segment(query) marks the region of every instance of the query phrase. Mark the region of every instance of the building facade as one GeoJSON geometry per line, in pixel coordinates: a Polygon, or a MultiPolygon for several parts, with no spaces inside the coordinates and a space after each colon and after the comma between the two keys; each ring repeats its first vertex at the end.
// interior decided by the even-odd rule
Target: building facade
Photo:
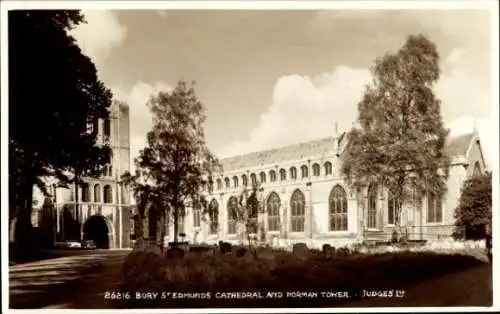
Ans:
{"type": "Polygon", "coordinates": [[[109,143],[112,151],[111,161],[105,168],[102,176],[97,179],[91,178],[83,178],[84,183],[76,189],[75,185],[68,187],[59,187],[55,181],[50,183],[50,191],[54,198],[39,202],[41,206],[34,209],[32,222],[43,236],[45,244],[68,241],[80,241],[84,239],[94,240],[99,248],[123,248],[130,247],[131,194],[129,189],[119,183],[121,177],[125,172],[130,171],[130,135],[129,108],[127,104],[120,102],[113,102],[110,111],[110,118],[105,120],[101,119],[89,126],[89,131],[97,134],[97,144],[109,143]]]}
{"type": "MultiPolygon", "coordinates": [[[[257,181],[260,185],[259,199],[264,209],[258,214],[259,228],[254,235],[271,245],[284,246],[299,242],[318,247],[326,243],[336,246],[363,241],[382,241],[389,240],[395,227],[394,200],[385,188],[372,185],[363,190],[352,191],[344,180],[340,172],[342,160],[348,137],[344,134],[290,146],[227,158],[220,160],[223,171],[214,176],[212,185],[208,187],[207,195],[211,210],[205,218],[201,212],[189,208],[180,223],[179,232],[185,234],[185,241],[196,243],[215,243],[222,241],[237,243],[241,240],[236,222],[231,219],[230,213],[244,189],[248,189],[257,181]]],[[[422,199],[403,204],[401,223],[408,239],[434,240],[452,235],[454,221],[454,211],[457,206],[463,181],[470,175],[483,172],[486,168],[478,135],[476,131],[471,133],[449,138],[445,151],[452,158],[447,193],[441,200],[429,194],[422,199]]],[[[172,242],[173,236],[172,218],[167,224],[167,240],[172,242]]],[[[149,238],[159,238],[157,226],[146,226],[151,230],[149,238]]],[[[147,210],[145,225],[151,224],[154,219],[147,220],[149,215],[147,210]]]]}

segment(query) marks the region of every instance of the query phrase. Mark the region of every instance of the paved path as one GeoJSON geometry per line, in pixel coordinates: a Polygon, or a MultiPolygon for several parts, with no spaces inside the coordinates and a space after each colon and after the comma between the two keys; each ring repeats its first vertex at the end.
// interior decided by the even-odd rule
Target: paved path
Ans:
{"type": "Polygon", "coordinates": [[[108,307],[104,299],[104,292],[108,289],[113,289],[119,281],[121,268],[128,251],[96,251],[89,253],[16,265],[9,267],[10,293],[9,307],[16,309],[55,308],[104,308],[108,307]]]}
{"type": "Polygon", "coordinates": [[[493,299],[492,274],[491,264],[486,264],[428,280],[405,289],[405,297],[401,298],[375,298],[365,299],[351,302],[346,306],[353,307],[434,307],[477,306],[481,307],[486,306],[492,306],[493,299]]]}

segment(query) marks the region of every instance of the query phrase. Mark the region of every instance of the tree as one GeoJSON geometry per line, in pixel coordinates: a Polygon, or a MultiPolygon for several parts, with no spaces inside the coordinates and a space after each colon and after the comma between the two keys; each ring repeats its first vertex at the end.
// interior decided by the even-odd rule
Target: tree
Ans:
{"type": "Polygon", "coordinates": [[[384,186],[393,196],[396,201],[395,216],[395,223],[399,232],[402,207],[405,202],[429,193],[441,196],[445,193],[450,161],[449,157],[443,151],[449,131],[444,128],[440,111],[440,102],[433,93],[433,86],[439,78],[439,55],[435,44],[422,35],[413,35],[408,37],[404,45],[395,54],[389,54],[377,59],[372,69],[373,81],[367,86],[363,97],[358,106],[358,125],[350,131],[348,143],[341,170],[350,186],[357,189],[373,183],[384,186]]]}
{"type": "Polygon", "coordinates": [[[262,191],[258,182],[252,184],[250,189],[245,188],[241,193],[235,203],[230,205],[232,209],[229,213],[231,219],[240,227],[238,231],[241,241],[246,237],[250,249],[252,243],[251,234],[258,234],[260,225],[258,219],[258,215],[263,212],[264,207],[260,198],[260,194],[262,191]]]}
{"type": "Polygon", "coordinates": [[[22,242],[22,234],[29,234],[31,212],[33,187],[36,184],[46,196],[48,192],[43,177],[55,177],[65,184],[73,182],[80,176],[98,176],[109,159],[109,146],[96,144],[96,132],[88,132],[88,127],[98,119],[105,119],[109,117],[108,109],[111,104],[112,94],[98,79],[95,66],[87,56],[83,55],[74,38],[66,33],[84,21],[84,16],[78,11],[54,11],[34,10],[32,11],[9,11],[8,20],[9,56],[9,185],[10,219],[16,217],[23,227],[17,232],[22,242]]]}
{"type": "Polygon", "coordinates": [[[160,92],[149,101],[148,105],[153,115],[153,128],[147,135],[147,145],[139,154],[135,161],[137,172],[130,181],[135,182],[135,192],[147,198],[153,195],[166,211],[173,209],[174,227],[174,243],[178,243],[178,219],[185,211],[188,201],[196,204],[192,206],[198,206],[203,185],[218,164],[216,159],[207,147],[205,143],[203,125],[205,118],[203,105],[197,98],[192,83],[190,87],[185,81],[180,81],[171,92],[160,92]],[[138,178],[143,178],[143,183],[137,184],[138,178]]]}
{"type": "Polygon", "coordinates": [[[462,189],[458,207],[455,210],[455,229],[454,238],[478,239],[485,238],[485,226],[491,225],[492,209],[492,176],[491,171],[483,174],[471,177],[465,181],[462,189]]]}

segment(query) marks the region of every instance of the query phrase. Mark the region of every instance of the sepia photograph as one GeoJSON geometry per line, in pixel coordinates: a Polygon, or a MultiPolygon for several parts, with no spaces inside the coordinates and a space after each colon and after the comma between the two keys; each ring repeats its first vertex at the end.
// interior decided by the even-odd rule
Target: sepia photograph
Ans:
{"type": "Polygon", "coordinates": [[[498,4],[494,1],[196,1],[37,2],[3,1],[2,8],[2,287],[3,311],[30,310],[156,310],[164,312],[280,312],[383,311],[422,312],[427,310],[492,311],[500,309],[493,281],[496,277],[493,254],[498,235],[498,143],[498,4]]]}

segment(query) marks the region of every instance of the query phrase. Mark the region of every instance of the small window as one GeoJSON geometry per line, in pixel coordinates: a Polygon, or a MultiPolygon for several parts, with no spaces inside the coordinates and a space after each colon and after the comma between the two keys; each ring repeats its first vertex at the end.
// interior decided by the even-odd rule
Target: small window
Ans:
{"type": "Polygon", "coordinates": [[[286,179],[286,173],[285,169],[280,169],[280,181],[285,181],[286,179]]]}
{"type": "Polygon", "coordinates": [[[316,163],[314,164],[313,165],[313,176],[320,176],[320,165],[316,163]]]}
{"type": "Polygon", "coordinates": [[[276,180],[276,172],[273,170],[271,170],[269,174],[270,180],[270,182],[275,182],[276,180]]]}
{"type": "Polygon", "coordinates": [[[106,185],[105,187],[104,185],[104,203],[112,203],[113,201],[112,193],[112,189],[110,185],[106,185]]]}
{"type": "Polygon", "coordinates": [[[325,175],[331,175],[332,173],[332,166],[331,162],[327,162],[324,164],[325,170],[325,175]]]}
{"type": "Polygon", "coordinates": [[[260,175],[260,179],[261,183],[265,183],[266,181],[266,176],[265,172],[261,172],[260,175]]]}
{"type": "Polygon", "coordinates": [[[301,174],[303,179],[308,177],[309,176],[308,173],[308,167],[306,165],[302,165],[304,166],[301,166],[301,174]]]}

